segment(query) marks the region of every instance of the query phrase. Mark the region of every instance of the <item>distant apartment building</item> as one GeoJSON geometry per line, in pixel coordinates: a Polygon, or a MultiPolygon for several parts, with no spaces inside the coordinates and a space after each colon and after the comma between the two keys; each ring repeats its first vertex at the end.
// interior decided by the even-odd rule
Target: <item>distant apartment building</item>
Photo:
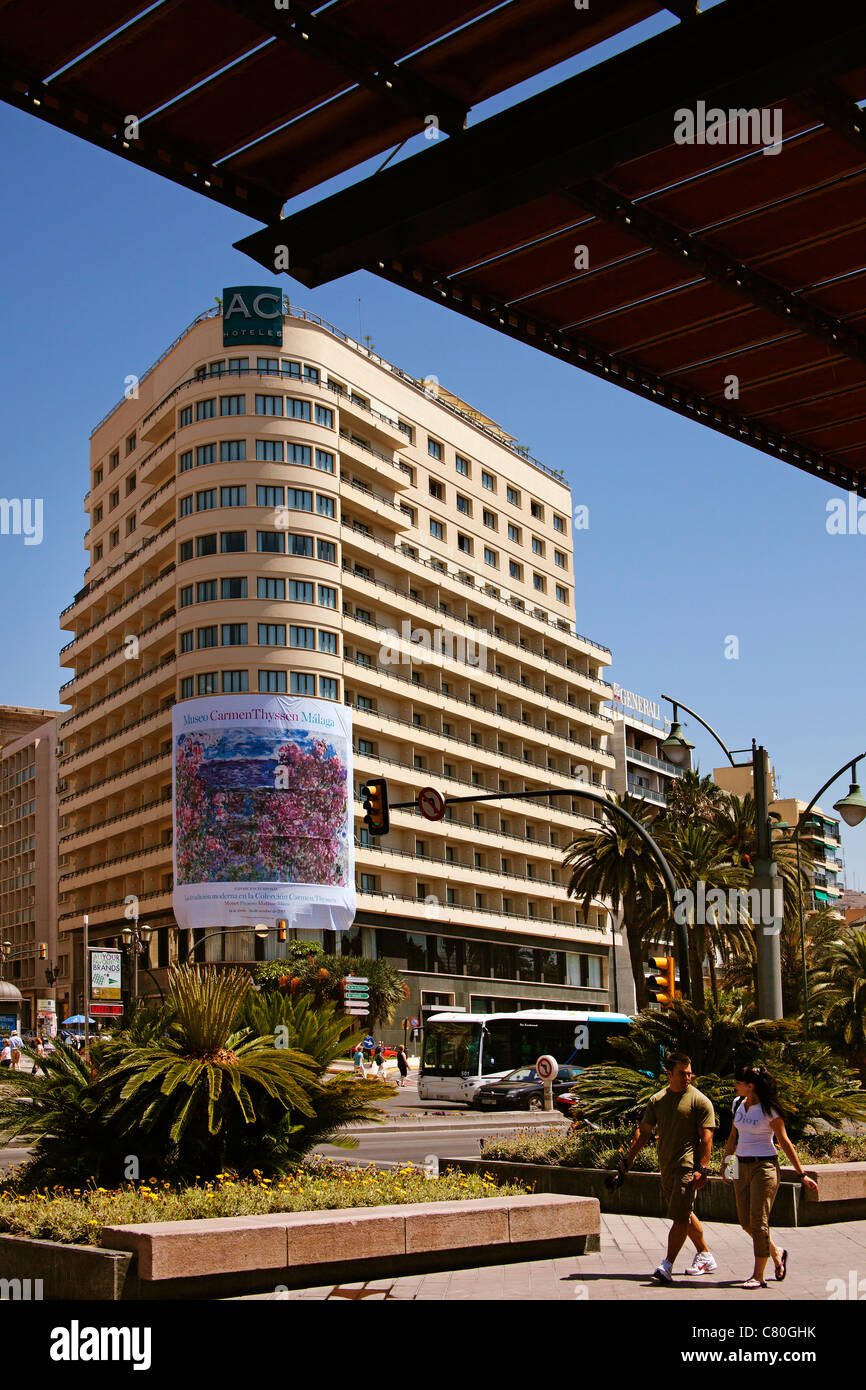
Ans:
{"type": "Polygon", "coordinates": [[[57,711],[0,705],[0,963],[5,981],[20,992],[20,1026],[25,1029],[48,1026],[48,1014],[55,1012],[55,986],[46,973],[59,968],[57,995],[62,1009],[67,999],[68,960],[58,959],[57,906],[56,773],[57,711]],[[45,946],[44,958],[39,943],[45,946]]]}
{"type": "Polygon", "coordinates": [[[616,760],[611,780],[614,790],[620,795],[628,794],[661,809],[666,803],[666,793],[672,779],[681,777],[685,769],[675,766],[662,753],[660,746],[670,730],[670,722],[663,717],[660,705],[613,682],[613,694],[608,707],[613,721],[608,748],[616,760]]]}
{"type": "MultiPolygon", "coordinates": [[[[319,932],[324,948],[388,958],[404,970],[410,993],[404,1013],[420,1017],[435,1006],[496,1010],[520,1003],[609,1007],[609,941],[603,904],[582,915],[567,895],[561,855],[576,831],[601,815],[578,791],[579,777],[603,788],[611,780],[609,651],[575,629],[571,498],[561,477],[516,449],[513,438],[458,398],[417,381],[314,316],[285,305],[282,348],[225,348],[219,308],[199,316],[140,381],[138,397],[114,406],[92,435],[85,582],[60,619],[71,635],[60,658],[74,672],[65,686],[59,767],[60,922],[79,945],[84,912],[94,941],[116,941],[133,907],[154,932],[144,992],[164,982],[165,967],[199,949],[172,916],[171,709],[176,701],[217,693],[281,693],[342,702],[353,710],[356,789],[369,775],[387,776],[392,801],[410,801],[426,784],[455,797],[574,785],[574,796],[456,805],[438,823],[396,810],[388,837],[371,844],[355,797],[358,910],[354,929],[341,940],[319,932]]],[[[252,959],[276,954],[276,944],[236,936],[205,943],[202,958],[252,959]]]]}

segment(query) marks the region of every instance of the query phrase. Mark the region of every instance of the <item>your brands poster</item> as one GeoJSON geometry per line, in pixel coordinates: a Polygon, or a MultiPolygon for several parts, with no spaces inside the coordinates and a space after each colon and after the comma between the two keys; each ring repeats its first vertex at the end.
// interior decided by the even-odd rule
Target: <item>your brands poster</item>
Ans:
{"type": "Polygon", "coordinates": [[[272,695],[232,695],[184,701],[173,707],[174,912],[180,927],[234,927],[285,920],[290,927],[348,929],[355,915],[351,711],[336,703],[272,695]]]}

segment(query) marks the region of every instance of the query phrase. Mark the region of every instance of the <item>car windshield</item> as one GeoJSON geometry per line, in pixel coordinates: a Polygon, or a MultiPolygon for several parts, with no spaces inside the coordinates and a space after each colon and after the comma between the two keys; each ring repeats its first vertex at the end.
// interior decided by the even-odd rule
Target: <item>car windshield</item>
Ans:
{"type": "Polygon", "coordinates": [[[515,1070],[503,1079],[509,1083],[520,1083],[537,1082],[538,1078],[534,1067],[523,1067],[515,1070]]]}

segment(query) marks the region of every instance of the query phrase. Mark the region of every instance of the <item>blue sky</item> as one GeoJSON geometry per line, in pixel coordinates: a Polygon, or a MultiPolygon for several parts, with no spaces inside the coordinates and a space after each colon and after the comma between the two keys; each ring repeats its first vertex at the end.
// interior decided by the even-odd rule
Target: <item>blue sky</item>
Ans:
{"type": "MultiPolygon", "coordinates": [[[[861,604],[866,536],[827,534],[826,504],[841,491],[362,273],[312,292],[282,277],[293,302],[317,312],[355,337],[361,325],[380,353],[416,376],[431,375],[498,421],[547,464],[565,471],[576,504],[589,506],[589,530],[574,533],[577,630],[612,648],[611,678],[652,699],[666,690],[700,711],[732,748],[744,748],[754,736],[768,747],[782,794],[809,798],[836,767],[865,747],[862,689],[866,672],[861,604]],[[739,659],[724,656],[729,637],[739,639],[739,659]]],[[[2,495],[45,499],[42,545],[25,546],[21,536],[0,536],[2,703],[55,707],[61,682],[58,615],[82,584],[89,432],[122,394],[127,374],[140,374],[225,285],[262,281],[262,270],[231,246],[257,224],[4,105],[0,110],[0,167],[7,211],[0,232],[3,272],[2,392],[4,435],[2,495]]],[[[842,832],[848,870],[866,888],[866,830],[842,832]]],[[[723,760],[695,723],[686,726],[705,771],[723,760]]],[[[474,121],[534,89],[527,85],[474,112],[474,121]]],[[[826,810],[848,787],[845,779],[822,802],[826,810]]],[[[554,71],[557,80],[582,66],[573,62],[554,71]]],[[[667,26],[666,19],[639,28],[642,35],[667,26]]]]}

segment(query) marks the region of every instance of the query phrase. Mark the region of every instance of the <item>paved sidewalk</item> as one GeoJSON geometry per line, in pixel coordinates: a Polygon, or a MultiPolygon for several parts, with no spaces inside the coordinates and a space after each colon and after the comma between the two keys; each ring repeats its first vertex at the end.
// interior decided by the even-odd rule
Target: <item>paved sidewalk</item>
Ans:
{"type": "Polygon", "coordinates": [[[751,1292],[733,1286],[752,1275],[751,1248],[747,1235],[736,1226],[720,1223],[704,1223],[705,1236],[719,1266],[711,1276],[688,1277],[683,1273],[695,1250],[688,1243],[675,1264],[674,1287],[661,1286],[649,1277],[663,1255],[669,1223],[661,1218],[610,1215],[602,1217],[602,1252],[596,1254],[399,1277],[254,1296],[260,1299],[466,1301],[586,1300],[741,1301],[764,1307],[796,1300],[826,1301],[829,1297],[828,1281],[839,1279],[848,1291],[852,1270],[863,1282],[861,1294],[866,1290],[866,1221],[774,1231],[772,1237],[789,1250],[790,1266],[786,1281],[776,1284],[770,1263],[767,1289],[751,1292]]]}

